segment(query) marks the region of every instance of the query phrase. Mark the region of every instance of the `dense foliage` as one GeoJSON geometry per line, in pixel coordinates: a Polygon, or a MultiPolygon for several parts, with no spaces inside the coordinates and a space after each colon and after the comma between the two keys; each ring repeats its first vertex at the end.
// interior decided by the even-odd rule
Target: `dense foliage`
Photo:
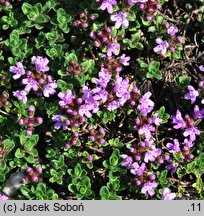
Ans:
{"type": "Polygon", "coordinates": [[[152,199],[204,199],[204,191],[204,82],[204,0],[50,0],[4,1],[0,2],[0,156],[0,200],[13,199],[152,199]]]}

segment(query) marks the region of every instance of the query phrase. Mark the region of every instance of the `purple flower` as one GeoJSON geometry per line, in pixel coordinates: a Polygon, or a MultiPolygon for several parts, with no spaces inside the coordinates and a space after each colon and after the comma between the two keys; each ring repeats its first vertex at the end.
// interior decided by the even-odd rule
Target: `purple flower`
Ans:
{"type": "Polygon", "coordinates": [[[99,104],[101,104],[97,101],[92,100],[94,101],[93,102],[86,104],[89,108],[91,111],[92,109],[92,113],[97,113],[99,110],[99,104]]]}
{"type": "Polygon", "coordinates": [[[199,85],[200,88],[204,88],[204,80],[201,80],[198,85],[199,85]]]}
{"type": "Polygon", "coordinates": [[[89,118],[93,117],[92,116],[91,112],[90,112],[92,109],[89,105],[85,104],[80,106],[78,111],[79,115],[83,117],[84,115],[89,118]]]}
{"type": "Polygon", "coordinates": [[[35,63],[36,70],[39,74],[39,72],[44,72],[49,71],[49,67],[47,65],[49,62],[50,61],[46,58],[45,58],[38,56],[33,56],[31,59],[32,62],[35,63]]]}
{"type": "Polygon", "coordinates": [[[22,62],[19,62],[15,65],[17,65],[17,67],[13,66],[10,67],[9,70],[11,72],[15,74],[14,76],[13,74],[13,79],[15,79],[15,80],[19,78],[23,75],[25,74],[25,72],[22,62]]]}
{"type": "Polygon", "coordinates": [[[188,87],[189,93],[185,94],[184,97],[186,100],[191,100],[191,104],[192,104],[196,101],[196,97],[199,96],[199,92],[198,91],[194,89],[194,87],[189,85],[188,87]]]}
{"type": "Polygon", "coordinates": [[[54,94],[56,91],[55,89],[57,88],[57,83],[55,82],[51,82],[43,86],[43,94],[45,97],[49,97],[49,96],[54,94]]]}
{"type": "Polygon", "coordinates": [[[18,91],[14,91],[13,94],[14,96],[18,98],[18,99],[22,101],[23,104],[26,104],[27,100],[27,92],[24,90],[20,90],[22,91],[16,90],[18,91]]]}
{"type": "Polygon", "coordinates": [[[184,145],[188,148],[190,148],[194,146],[194,145],[193,141],[186,138],[184,140],[184,145]]]}
{"type": "Polygon", "coordinates": [[[62,107],[63,107],[72,103],[74,98],[76,97],[74,95],[73,97],[72,91],[68,89],[67,91],[66,89],[66,93],[61,93],[63,92],[58,93],[58,97],[63,100],[59,101],[59,105],[62,107]]]}
{"type": "Polygon", "coordinates": [[[184,134],[183,132],[184,137],[188,137],[189,136],[191,141],[195,141],[196,139],[196,135],[200,135],[201,132],[200,131],[197,127],[190,127],[192,128],[187,128],[184,132],[184,134]]]}
{"type": "Polygon", "coordinates": [[[36,91],[39,89],[39,85],[37,81],[32,78],[26,78],[22,80],[22,83],[27,86],[25,86],[25,91],[29,92],[32,88],[35,92],[36,91]]]}
{"type": "Polygon", "coordinates": [[[151,197],[152,196],[155,194],[154,189],[155,188],[159,185],[155,182],[148,182],[146,183],[145,183],[141,191],[141,193],[146,194],[148,193],[151,197]]]}
{"type": "Polygon", "coordinates": [[[176,112],[176,116],[173,116],[171,117],[172,121],[173,124],[177,124],[173,127],[176,129],[182,128],[180,129],[182,129],[186,127],[186,123],[182,117],[181,113],[178,109],[176,112]]]}
{"type": "Polygon", "coordinates": [[[164,188],[162,198],[162,200],[171,200],[175,199],[176,195],[176,193],[171,193],[170,189],[168,188],[164,188]]]}
{"type": "Polygon", "coordinates": [[[204,118],[204,108],[200,110],[198,105],[195,105],[194,110],[194,116],[196,119],[200,119],[204,118]]]}
{"type": "Polygon", "coordinates": [[[149,99],[150,98],[152,94],[149,92],[148,92],[142,96],[139,100],[140,103],[137,108],[142,114],[143,116],[147,116],[148,113],[152,111],[154,106],[154,102],[149,99]]]}
{"type": "Polygon", "coordinates": [[[92,92],[96,95],[93,96],[93,98],[95,101],[99,101],[100,100],[104,103],[107,101],[108,93],[105,89],[102,89],[98,87],[93,89],[92,88],[92,92]]]}
{"type": "Polygon", "coordinates": [[[170,151],[168,152],[173,153],[179,153],[180,151],[180,144],[178,140],[179,139],[175,139],[173,140],[174,144],[170,143],[167,143],[166,147],[167,145],[167,147],[170,151]]]}
{"type": "Polygon", "coordinates": [[[156,42],[158,44],[155,48],[154,46],[154,50],[153,48],[154,52],[158,52],[162,55],[165,55],[167,51],[168,46],[169,48],[169,43],[165,40],[164,42],[162,39],[158,38],[157,37],[156,42]]]}
{"type": "Polygon", "coordinates": [[[119,62],[125,66],[129,66],[131,64],[128,62],[130,59],[130,57],[125,55],[124,53],[120,58],[120,61],[119,62]]]}
{"type": "Polygon", "coordinates": [[[178,32],[178,28],[176,26],[172,26],[167,29],[167,33],[171,36],[173,36],[178,32]]]}
{"type": "Polygon", "coordinates": [[[200,71],[204,72],[204,65],[200,65],[199,67],[200,71]]]}
{"type": "Polygon", "coordinates": [[[114,100],[115,101],[110,102],[107,107],[108,110],[111,111],[115,110],[120,107],[120,105],[118,101],[114,100]]]}
{"type": "Polygon", "coordinates": [[[126,28],[127,28],[129,24],[129,20],[127,18],[127,14],[121,11],[119,11],[119,12],[112,15],[111,16],[111,21],[115,21],[115,28],[118,29],[122,26],[121,25],[126,28]]]}
{"type": "MultiPolygon", "coordinates": [[[[81,116],[82,116],[86,115],[89,119],[92,116],[91,112],[94,113],[98,112],[99,108],[99,107],[100,102],[95,99],[99,99],[96,94],[94,99],[94,93],[99,93],[100,89],[99,87],[91,90],[87,87],[89,86],[84,86],[82,92],[83,90],[83,94],[82,98],[85,102],[86,103],[80,106],[78,111],[81,116]]],[[[102,97],[105,95],[99,95],[102,97]]]]}
{"type": "Polygon", "coordinates": [[[130,171],[133,175],[137,175],[140,176],[143,174],[146,167],[145,163],[142,163],[140,167],[139,164],[136,162],[135,161],[132,165],[132,167],[130,171]]]}
{"type": "Polygon", "coordinates": [[[171,170],[172,168],[172,172],[175,173],[179,165],[179,163],[173,163],[175,164],[170,164],[165,167],[167,170],[171,170]]]}
{"type": "Polygon", "coordinates": [[[119,55],[120,44],[118,43],[109,43],[107,47],[107,56],[110,57],[112,56],[112,53],[117,56],[118,55],[119,55]]]}
{"type": "Polygon", "coordinates": [[[9,197],[8,196],[4,194],[0,194],[0,200],[5,201],[5,200],[9,200],[9,197]]]}
{"type": "Polygon", "coordinates": [[[129,79],[127,78],[123,79],[118,75],[116,75],[116,79],[115,83],[114,90],[116,94],[116,96],[120,99],[116,102],[118,102],[120,106],[123,106],[125,102],[129,99],[130,99],[129,83],[129,79]]]}
{"type": "Polygon", "coordinates": [[[153,123],[158,126],[159,126],[162,121],[163,120],[158,117],[158,113],[155,113],[152,118],[153,123]]]}
{"type": "MultiPolygon", "coordinates": [[[[129,94],[129,80],[128,78],[122,79],[123,78],[118,75],[116,75],[116,79],[114,89],[115,93],[116,91],[116,96],[119,97],[123,97],[125,94],[126,93],[128,92],[129,94]]],[[[128,100],[130,97],[131,96],[128,96],[128,100]]]]}
{"type": "Polygon", "coordinates": [[[140,135],[144,135],[146,139],[146,140],[150,140],[151,136],[152,138],[151,132],[155,131],[155,129],[152,125],[144,124],[140,129],[139,127],[138,134],[140,135]]]}
{"type": "Polygon", "coordinates": [[[107,85],[111,78],[111,75],[109,71],[107,70],[109,69],[103,68],[102,67],[98,75],[99,77],[99,79],[95,78],[94,77],[94,82],[104,88],[106,88],[107,85]]]}
{"type": "Polygon", "coordinates": [[[101,10],[106,10],[106,8],[109,14],[113,13],[113,6],[117,5],[117,1],[115,0],[103,0],[103,1],[100,7],[101,10]]]}
{"type": "Polygon", "coordinates": [[[157,149],[154,147],[152,147],[152,149],[147,151],[145,154],[144,161],[146,163],[149,161],[153,162],[153,160],[154,162],[156,158],[160,155],[161,155],[161,149],[157,149]]]}
{"type": "Polygon", "coordinates": [[[66,116],[60,115],[53,115],[52,120],[57,122],[55,123],[54,128],[56,129],[60,129],[58,128],[63,127],[63,130],[67,130],[67,128],[68,130],[67,125],[69,125],[70,121],[68,120],[66,116]]]}
{"type": "Polygon", "coordinates": [[[124,160],[121,164],[121,166],[123,166],[127,168],[128,169],[130,169],[132,165],[133,161],[132,157],[128,156],[129,155],[122,154],[121,156],[124,160]]]}
{"type": "Polygon", "coordinates": [[[126,92],[124,92],[123,96],[120,98],[118,100],[119,105],[122,106],[124,105],[126,101],[130,99],[130,92],[128,91],[126,92]]]}
{"type": "Polygon", "coordinates": [[[147,0],[128,0],[128,4],[131,5],[134,3],[144,3],[149,1],[147,0]]]}

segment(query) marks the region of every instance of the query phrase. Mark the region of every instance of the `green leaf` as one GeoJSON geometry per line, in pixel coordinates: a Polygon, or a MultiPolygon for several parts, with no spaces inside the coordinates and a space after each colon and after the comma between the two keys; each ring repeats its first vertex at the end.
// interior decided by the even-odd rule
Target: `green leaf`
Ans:
{"type": "Polygon", "coordinates": [[[15,145],[14,141],[10,139],[8,139],[4,140],[4,142],[5,146],[8,151],[9,152],[13,149],[15,145]]]}
{"type": "Polygon", "coordinates": [[[18,158],[23,158],[25,155],[24,151],[23,153],[22,150],[18,148],[15,153],[15,157],[18,158]]]}
{"type": "Polygon", "coordinates": [[[143,68],[148,68],[149,65],[146,63],[142,61],[140,63],[140,67],[143,68]]]}
{"type": "Polygon", "coordinates": [[[108,124],[107,123],[115,118],[115,114],[114,113],[107,110],[105,110],[103,114],[102,121],[104,124],[108,124]]]}
{"type": "Polygon", "coordinates": [[[32,135],[31,135],[27,141],[27,143],[25,143],[33,147],[38,143],[39,139],[39,135],[35,134],[34,134],[32,135]]]}
{"type": "Polygon", "coordinates": [[[49,16],[41,14],[40,14],[37,19],[36,22],[39,23],[44,23],[48,22],[50,18],[49,17],[49,16]]]}
{"type": "Polygon", "coordinates": [[[158,79],[158,80],[162,79],[162,75],[161,71],[157,70],[155,67],[151,67],[146,75],[147,78],[153,78],[154,77],[158,79]]]}
{"type": "Polygon", "coordinates": [[[22,8],[22,10],[25,15],[29,14],[32,10],[32,5],[31,5],[28,3],[23,3],[22,8]]]}
{"type": "Polygon", "coordinates": [[[131,37],[132,42],[138,42],[140,39],[140,33],[134,33],[136,34],[132,34],[131,37]]]}
{"type": "Polygon", "coordinates": [[[162,119],[161,125],[162,124],[163,124],[167,122],[170,117],[171,116],[167,113],[165,113],[165,107],[163,106],[159,109],[158,113],[158,117],[162,119]]]}
{"type": "Polygon", "coordinates": [[[80,164],[77,164],[74,169],[74,172],[75,176],[80,176],[82,173],[82,168],[80,164]]]}
{"type": "Polygon", "coordinates": [[[51,9],[53,9],[56,5],[57,4],[55,0],[50,0],[46,1],[46,6],[51,9]]]}
{"type": "Polygon", "coordinates": [[[115,173],[110,170],[109,173],[109,177],[110,181],[115,181],[120,177],[118,175],[114,174],[115,173]]]}
{"type": "Polygon", "coordinates": [[[175,78],[175,82],[180,86],[184,88],[185,87],[189,85],[190,84],[191,78],[192,77],[188,76],[182,75],[184,76],[180,76],[175,78]]]}
{"type": "Polygon", "coordinates": [[[76,187],[74,184],[70,184],[68,185],[68,189],[71,193],[75,194],[77,192],[76,187]]]}
{"type": "Polygon", "coordinates": [[[33,164],[35,160],[34,161],[34,156],[30,154],[31,155],[29,155],[26,157],[24,157],[27,162],[33,164]]]}
{"type": "Polygon", "coordinates": [[[86,165],[88,169],[93,169],[93,164],[94,163],[90,162],[86,164],[86,165]]]}
{"type": "Polygon", "coordinates": [[[148,28],[148,32],[155,32],[156,31],[156,27],[154,26],[149,26],[148,28]]]}
{"type": "Polygon", "coordinates": [[[120,142],[119,138],[115,138],[114,140],[114,138],[108,141],[108,142],[110,145],[118,148],[121,148],[125,145],[121,142],[120,142]]]}
{"type": "Polygon", "coordinates": [[[7,166],[5,161],[3,159],[0,164],[0,170],[2,173],[5,169],[6,171],[7,166]]]}
{"type": "Polygon", "coordinates": [[[135,21],[136,19],[136,15],[135,11],[134,11],[130,9],[129,11],[128,9],[128,16],[127,17],[129,21],[135,21]]]}
{"type": "Polygon", "coordinates": [[[78,61],[76,54],[74,52],[76,51],[72,51],[72,53],[65,53],[65,57],[67,64],[67,66],[72,59],[76,64],[78,61]]]}
{"type": "Polygon", "coordinates": [[[92,70],[93,70],[95,65],[95,61],[91,59],[89,60],[87,60],[80,65],[84,68],[84,72],[92,72],[92,70]]]}
{"type": "Polygon", "coordinates": [[[120,189],[120,180],[119,179],[115,179],[114,182],[109,176],[110,179],[108,183],[107,184],[108,188],[112,191],[119,191],[120,189]]]}
{"type": "Polygon", "coordinates": [[[45,103],[44,106],[46,110],[46,112],[48,116],[49,117],[57,111],[58,111],[58,102],[57,101],[55,102],[45,103]]]}
{"type": "Polygon", "coordinates": [[[1,173],[0,174],[0,182],[4,182],[5,180],[5,175],[1,173]]]}
{"type": "Polygon", "coordinates": [[[102,186],[99,193],[101,197],[108,196],[109,194],[109,188],[108,190],[107,186],[102,186]]]}
{"type": "Polygon", "coordinates": [[[36,3],[33,8],[34,8],[34,11],[36,7],[36,12],[37,10],[39,15],[42,11],[42,9],[43,7],[41,3],[36,3]]]}
{"type": "Polygon", "coordinates": [[[109,160],[111,166],[117,166],[118,164],[118,157],[117,157],[113,155],[113,156],[110,157],[109,160]]]}
{"type": "Polygon", "coordinates": [[[177,162],[182,162],[183,161],[182,156],[181,154],[177,153],[173,153],[173,155],[177,162]]]}
{"type": "Polygon", "coordinates": [[[46,194],[46,185],[43,183],[39,183],[36,188],[36,192],[39,191],[43,193],[41,194],[46,194]]]}
{"type": "Polygon", "coordinates": [[[158,170],[156,173],[157,177],[161,186],[163,187],[167,187],[171,184],[167,181],[167,177],[168,171],[166,170],[164,170],[160,172],[158,170]]]}
{"type": "Polygon", "coordinates": [[[134,43],[134,47],[140,50],[143,50],[144,48],[143,44],[139,42],[138,41],[135,45],[134,43]]]}
{"type": "Polygon", "coordinates": [[[58,79],[57,82],[58,87],[61,91],[61,92],[65,93],[66,91],[66,90],[70,89],[71,91],[73,88],[73,84],[65,82],[64,80],[60,79],[58,79]]]}
{"type": "Polygon", "coordinates": [[[30,196],[30,191],[27,187],[23,186],[20,187],[20,192],[28,199],[32,198],[30,196]]]}

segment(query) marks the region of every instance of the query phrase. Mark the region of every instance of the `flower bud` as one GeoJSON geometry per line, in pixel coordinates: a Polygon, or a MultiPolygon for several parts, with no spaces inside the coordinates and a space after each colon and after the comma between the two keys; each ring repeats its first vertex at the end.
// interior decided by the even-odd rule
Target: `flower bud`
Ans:
{"type": "Polygon", "coordinates": [[[145,5],[144,4],[140,4],[140,8],[142,11],[145,7],[145,5]]]}
{"type": "Polygon", "coordinates": [[[32,179],[35,183],[36,182],[38,181],[38,177],[37,176],[33,176],[32,179]]]}
{"type": "Polygon", "coordinates": [[[75,138],[73,141],[72,139],[72,144],[75,145],[77,145],[77,140],[75,138]]]}
{"type": "Polygon", "coordinates": [[[37,167],[36,171],[39,173],[42,173],[42,169],[43,170],[41,166],[37,167]]]}
{"type": "Polygon", "coordinates": [[[82,22],[82,27],[87,28],[88,26],[88,22],[84,22],[83,24],[82,22]]]}
{"type": "Polygon", "coordinates": [[[131,100],[130,104],[131,106],[135,106],[136,102],[132,100],[131,100]]]}
{"type": "Polygon", "coordinates": [[[8,7],[11,5],[9,1],[5,1],[5,6],[8,7]]]}
{"type": "Polygon", "coordinates": [[[99,131],[103,136],[105,134],[105,130],[102,128],[100,128],[99,131]]]}
{"type": "Polygon", "coordinates": [[[18,122],[20,125],[24,125],[24,120],[23,119],[19,119],[18,122]]]}
{"type": "Polygon", "coordinates": [[[156,178],[157,177],[153,174],[152,174],[149,176],[150,180],[155,180],[156,178]]]}
{"type": "Polygon", "coordinates": [[[31,105],[31,107],[30,105],[28,110],[30,111],[28,112],[34,112],[35,111],[35,107],[31,105]]]}
{"type": "Polygon", "coordinates": [[[36,120],[38,124],[41,124],[43,122],[43,118],[39,117],[37,117],[36,120]]]}
{"type": "Polygon", "coordinates": [[[95,48],[96,47],[100,47],[101,44],[99,40],[95,40],[94,43],[95,48]]]}
{"type": "Polygon", "coordinates": [[[96,140],[94,136],[91,136],[89,137],[90,141],[95,141],[96,140]]]}
{"type": "Polygon", "coordinates": [[[136,180],[136,184],[137,186],[141,185],[141,181],[140,180],[136,180]]]}
{"type": "Polygon", "coordinates": [[[91,15],[88,17],[92,20],[95,20],[96,19],[95,15],[91,14],[93,15],[91,15]]]}
{"type": "Polygon", "coordinates": [[[27,129],[26,132],[26,134],[29,135],[27,136],[32,135],[32,131],[27,129]]]}
{"type": "Polygon", "coordinates": [[[141,160],[141,156],[140,155],[136,155],[135,158],[135,160],[140,161],[141,160]]]}

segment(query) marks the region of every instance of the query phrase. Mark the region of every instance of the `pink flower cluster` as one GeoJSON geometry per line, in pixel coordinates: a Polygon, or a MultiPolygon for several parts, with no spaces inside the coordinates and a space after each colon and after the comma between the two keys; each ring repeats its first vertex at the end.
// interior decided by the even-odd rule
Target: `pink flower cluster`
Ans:
{"type": "Polygon", "coordinates": [[[25,71],[22,62],[18,62],[15,66],[11,66],[10,68],[10,72],[14,74],[13,79],[17,80],[23,76],[22,83],[25,86],[23,90],[17,90],[13,92],[13,95],[19,99],[20,100],[25,104],[28,101],[27,96],[30,92],[32,89],[37,96],[41,96],[48,97],[56,92],[57,85],[50,75],[45,74],[45,72],[49,71],[49,67],[47,65],[50,61],[46,58],[45,58],[38,56],[33,56],[31,59],[32,63],[34,63],[35,67],[28,71],[25,71]]]}
{"type": "Polygon", "coordinates": [[[23,184],[26,184],[30,182],[43,182],[43,180],[40,176],[43,171],[42,167],[40,166],[39,165],[36,169],[29,167],[25,170],[22,170],[22,172],[23,172],[25,176],[22,181],[23,181],[23,184]]]}
{"type": "Polygon", "coordinates": [[[152,20],[153,17],[158,15],[158,12],[157,11],[161,9],[161,5],[158,0],[128,0],[128,3],[129,5],[133,5],[135,3],[139,4],[140,9],[146,14],[146,19],[148,20],[152,20]]]}
{"type": "Polygon", "coordinates": [[[33,106],[29,106],[28,112],[28,116],[27,118],[23,118],[19,119],[18,123],[23,126],[26,126],[26,133],[27,135],[31,135],[33,132],[33,127],[42,123],[43,121],[44,120],[40,117],[34,117],[35,111],[35,107],[33,106]]]}

